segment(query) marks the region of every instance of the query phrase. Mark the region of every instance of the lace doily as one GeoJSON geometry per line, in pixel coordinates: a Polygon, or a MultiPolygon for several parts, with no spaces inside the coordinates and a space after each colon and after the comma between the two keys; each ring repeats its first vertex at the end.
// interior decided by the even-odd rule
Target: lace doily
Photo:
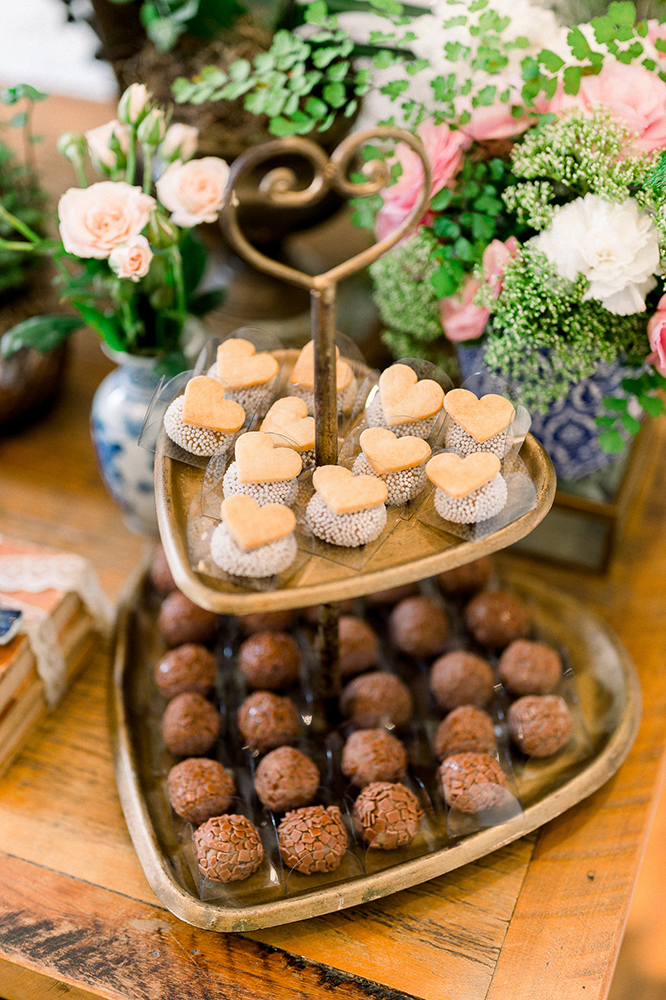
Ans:
{"type": "Polygon", "coordinates": [[[16,608],[23,612],[20,631],[27,635],[36,659],[38,673],[43,682],[47,702],[52,709],[62,696],[66,687],[66,664],[55,626],[47,613],[8,596],[20,591],[38,593],[48,589],[77,593],[100,632],[107,634],[112,624],[112,608],[104,594],[91,564],[79,555],[62,553],[0,556],[0,598],[0,606],[16,608]]]}

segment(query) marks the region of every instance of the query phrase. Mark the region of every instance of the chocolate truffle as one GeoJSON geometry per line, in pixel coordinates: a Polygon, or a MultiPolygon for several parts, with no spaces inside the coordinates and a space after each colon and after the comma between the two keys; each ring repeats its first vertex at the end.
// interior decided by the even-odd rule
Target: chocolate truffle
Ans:
{"type": "Polygon", "coordinates": [[[453,651],[437,659],[432,667],[430,677],[430,687],[438,707],[449,711],[462,705],[472,704],[480,708],[488,704],[493,695],[494,681],[492,669],[489,663],[476,655],[465,651],[453,651]]]}
{"type": "Polygon", "coordinates": [[[150,571],[150,578],[153,585],[158,592],[163,595],[167,595],[177,588],[169,567],[163,547],[159,546],[156,551],[153,558],[150,571]]]}
{"type": "Polygon", "coordinates": [[[379,641],[374,629],[361,618],[350,615],[342,615],[339,621],[339,654],[340,672],[342,677],[354,676],[374,666],[377,661],[379,650],[379,641]]]}
{"type": "Polygon", "coordinates": [[[162,735],[167,748],[174,754],[182,757],[201,756],[209,752],[217,739],[221,721],[219,713],[214,706],[199,694],[192,692],[183,692],[170,701],[165,711],[162,722],[162,735]]]}
{"type": "Polygon", "coordinates": [[[268,690],[278,690],[291,686],[298,677],[301,659],[300,649],[294,639],[284,632],[265,631],[252,634],[241,645],[238,656],[239,667],[243,676],[250,687],[268,690]]]}
{"type": "Polygon", "coordinates": [[[411,790],[404,785],[386,782],[373,782],[365,787],[356,800],[353,812],[353,820],[356,828],[370,848],[390,850],[408,845],[413,839],[419,827],[422,814],[418,800],[411,790]]]}
{"type": "Polygon", "coordinates": [[[547,695],[543,696],[529,695],[519,699],[510,706],[508,714],[508,726],[511,737],[520,750],[527,755],[541,758],[551,756],[566,746],[572,736],[572,722],[570,712],[564,699],[556,695],[547,695]]]}
{"type": "Polygon", "coordinates": [[[503,648],[516,639],[526,637],[530,629],[530,620],[528,610],[520,600],[508,593],[495,591],[478,594],[465,608],[465,622],[475,639],[481,644],[493,649],[503,648]]]}
{"type": "Polygon", "coordinates": [[[256,632],[269,631],[288,631],[295,622],[296,614],[292,609],[272,612],[260,612],[236,616],[244,636],[248,636],[256,632]]]}
{"type": "Polygon", "coordinates": [[[463,705],[450,712],[437,728],[433,743],[435,754],[441,760],[451,755],[466,752],[475,752],[491,754],[496,748],[496,738],[492,721],[487,713],[473,705],[463,705]]]}
{"type": "Polygon", "coordinates": [[[189,643],[176,647],[165,654],[156,666],[154,674],[157,686],[164,697],[170,699],[186,691],[194,691],[206,696],[215,686],[217,671],[215,658],[211,652],[200,644],[189,643]]]}
{"type": "Polygon", "coordinates": [[[258,832],[253,823],[243,815],[226,814],[211,818],[196,830],[194,834],[199,869],[202,875],[211,880],[226,882],[243,880],[257,871],[263,861],[264,851],[258,832]]]}
{"type": "Polygon", "coordinates": [[[394,735],[383,729],[363,729],[352,733],[347,740],[342,752],[341,767],[342,773],[360,788],[377,781],[396,781],[406,773],[407,765],[407,755],[403,743],[394,735]]]}
{"type": "Polygon", "coordinates": [[[440,574],[436,578],[440,589],[446,597],[465,597],[478,593],[489,581],[493,572],[493,567],[490,558],[486,556],[440,574]]]}
{"type": "Polygon", "coordinates": [[[499,660],[499,675],[504,685],[512,695],[519,696],[530,694],[543,695],[552,693],[561,679],[562,673],[562,665],[560,657],[556,650],[546,644],[523,639],[519,639],[512,642],[504,651],[499,660]]]}
{"type": "Polygon", "coordinates": [[[407,598],[413,596],[418,595],[419,591],[418,584],[407,584],[366,595],[365,600],[368,607],[385,607],[394,605],[407,598]]]}
{"type": "Polygon", "coordinates": [[[332,872],[339,867],[347,847],[347,834],[341,818],[340,809],[335,806],[325,807],[318,805],[304,807],[287,813],[278,826],[277,832],[281,856],[286,866],[303,874],[312,874],[316,872],[332,872]]]}
{"type": "Polygon", "coordinates": [[[299,733],[299,714],[293,702],[287,697],[282,697],[267,691],[255,691],[241,705],[238,712],[238,727],[244,741],[253,749],[264,752],[283,745],[293,743],[299,733]]]}
{"type": "Polygon", "coordinates": [[[318,767],[307,755],[292,747],[282,746],[268,753],[260,762],[256,771],[254,784],[256,792],[263,805],[277,812],[298,808],[309,804],[315,796],[320,783],[320,775],[318,767]]]}
{"type": "Polygon", "coordinates": [[[413,710],[413,699],[408,687],[395,675],[380,670],[355,677],[344,689],[341,696],[340,707],[343,714],[353,720],[355,724],[364,728],[373,728],[388,720],[398,727],[405,725],[411,717],[413,710]]]}
{"type": "Polygon", "coordinates": [[[163,601],[158,618],[158,629],[169,646],[176,646],[190,642],[206,642],[214,636],[217,626],[217,617],[214,613],[201,608],[188,599],[184,594],[176,590],[169,594],[163,601]]]}
{"type": "Polygon", "coordinates": [[[447,615],[439,603],[432,598],[420,595],[404,599],[394,608],[390,617],[390,633],[394,643],[404,653],[419,657],[430,657],[442,652],[451,632],[447,615]]]}
{"type": "Polygon", "coordinates": [[[439,773],[446,803],[449,807],[468,813],[482,812],[496,807],[504,800],[507,783],[506,776],[495,758],[486,753],[466,752],[447,757],[440,766],[439,773]]]}
{"type": "Polygon", "coordinates": [[[167,781],[167,786],[170,803],[175,812],[187,822],[197,826],[212,816],[219,816],[228,809],[235,791],[233,779],[219,762],[204,758],[192,757],[182,761],[171,768],[167,781]]]}

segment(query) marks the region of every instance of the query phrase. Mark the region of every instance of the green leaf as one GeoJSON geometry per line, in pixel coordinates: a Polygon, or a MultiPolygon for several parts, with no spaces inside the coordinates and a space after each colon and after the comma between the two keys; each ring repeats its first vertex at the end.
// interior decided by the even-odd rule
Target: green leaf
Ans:
{"type": "Polygon", "coordinates": [[[191,297],[187,302],[187,309],[192,315],[201,316],[216,309],[224,301],[225,293],[223,289],[215,289],[191,297]]]}
{"type": "Polygon", "coordinates": [[[652,396],[645,394],[641,394],[638,398],[638,402],[646,413],[652,417],[656,417],[662,414],[665,410],[664,404],[659,397],[652,396]]]}
{"type": "Polygon", "coordinates": [[[329,109],[327,104],[323,101],[313,96],[307,98],[304,107],[306,112],[316,118],[324,118],[328,113],[329,109]]]}
{"type": "Polygon", "coordinates": [[[126,347],[122,328],[115,316],[107,316],[96,309],[77,300],[71,304],[78,310],[86,324],[93,328],[106,343],[114,350],[123,351],[126,347]]]}
{"type": "Polygon", "coordinates": [[[452,263],[443,264],[431,275],[430,282],[435,291],[440,298],[448,297],[454,294],[458,287],[460,280],[452,263]]]}
{"type": "Polygon", "coordinates": [[[455,239],[459,237],[461,233],[461,229],[458,223],[446,217],[439,217],[434,220],[432,227],[433,231],[437,237],[444,239],[455,239]]]}
{"type": "Polygon", "coordinates": [[[582,76],[582,68],[577,66],[566,67],[563,75],[564,83],[564,92],[569,95],[576,95],[579,89],[582,76]]]}
{"type": "Polygon", "coordinates": [[[29,117],[27,112],[18,112],[10,119],[8,123],[10,127],[14,127],[21,128],[25,127],[28,123],[29,117]]]}
{"type": "Polygon", "coordinates": [[[15,352],[24,347],[36,349],[43,353],[47,352],[64,340],[76,329],[82,325],[82,321],[77,317],[73,317],[61,315],[44,315],[30,317],[5,332],[0,339],[0,356],[5,359],[11,357],[15,352]]]}
{"type": "Polygon", "coordinates": [[[444,211],[449,205],[453,196],[453,191],[450,189],[445,187],[436,193],[431,200],[430,207],[435,211],[444,211]]]}
{"type": "Polygon", "coordinates": [[[182,259],[184,285],[187,296],[191,296],[195,291],[203,276],[207,259],[207,253],[203,244],[197,236],[195,236],[192,229],[188,229],[180,245],[180,251],[182,259]]]}
{"type": "Polygon", "coordinates": [[[603,428],[610,429],[614,427],[616,422],[616,417],[612,416],[602,416],[596,418],[595,423],[597,427],[603,428]]]}
{"type": "Polygon", "coordinates": [[[632,435],[637,434],[641,426],[640,421],[635,418],[628,413],[622,415],[621,421],[624,427],[627,432],[632,435]]]}
{"type": "Polygon", "coordinates": [[[549,72],[556,73],[564,66],[564,61],[555,53],[549,50],[542,50],[538,56],[538,60],[549,72]]]}
{"type": "Polygon", "coordinates": [[[624,2],[610,2],[608,10],[608,17],[618,26],[624,25],[633,26],[636,18],[636,9],[634,3],[629,0],[624,0],[624,2]]]}
{"type": "Polygon", "coordinates": [[[598,439],[599,444],[603,451],[609,454],[615,454],[624,451],[625,444],[620,431],[616,429],[611,429],[599,434],[598,439]]]}
{"type": "Polygon", "coordinates": [[[627,398],[609,397],[605,397],[602,402],[606,408],[622,414],[627,410],[628,402],[627,398]]]}
{"type": "Polygon", "coordinates": [[[325,24],[329,13],[327,5],[323,0],[317,0],[307,6],[305,14],[305,19],[307,23],[321,24],[325,24]]]}
{"type": "Polygon", "coordinates": [[[337,82],[332,82],[325,85],[322,91],[322,95],[325,101],[333,108],[340,108],[346,103],[346,89],[343,83],[337,82]]]}

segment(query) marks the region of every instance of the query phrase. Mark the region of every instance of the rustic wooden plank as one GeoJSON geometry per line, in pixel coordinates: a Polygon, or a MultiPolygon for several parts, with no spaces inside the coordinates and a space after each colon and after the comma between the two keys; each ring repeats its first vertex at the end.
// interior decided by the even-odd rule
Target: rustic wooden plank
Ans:
{"type": "MultiPolygon", "coordinates": [[[[213,996],[242,1000],[328,1000],[333,989],[340,1000],[403,1000],[412,994],[379,988],[376,984],[232,935],[214,935],[185,924],[165,911],[77,880],[60,876],[44,868],[6,855],[0,855],[0,957],[10,964],[18,964],[110,1000],[199,1000],[213,996]]],[[[0,964],[0,990],[4,989],[3,968],[0,964]]]]}

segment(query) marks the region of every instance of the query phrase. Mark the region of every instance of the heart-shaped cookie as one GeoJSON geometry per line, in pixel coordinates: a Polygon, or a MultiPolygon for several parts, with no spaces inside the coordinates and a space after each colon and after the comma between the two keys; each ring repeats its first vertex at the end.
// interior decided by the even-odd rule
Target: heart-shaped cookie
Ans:
{"type": "Polygon", "coordinates": [[[241,428],[245,420],[245,413],[243,407],[235,401],[224,398],[224,388],[214,379],[207,376],[196,376],[188,382],[185,389],[182,413],[183,422],[190,425],[208,428],[221,433],[233,433],[241,428]]]}
{"type": "Polygon", "coordinates": [[[464,389],[453,389],[446,395],[445,406],[447,413],[469,433],[478,443],[483,443],[509,426],[515,417],[515,411],[512,403],[504,397],[497,394],[488,394],[479,398],[471,391],[464,389]]]}
{"type": "Polygon", "coordinates": [[[288,447],[290,441],[303,450],[311,450],[315,444],[315,422],[313,417],[309,417],[307,404],[302,398],[293,396],[279,399],[272,405],[262,423],[261,431],[265,433],[273,433],[280,436],[275,439],[275,444],[282,444],[288,447]]]}
{"type": "Polygon", "coordinates": [[[497,456],[488,452],[477,452],[462,458],[454,453],[443,453],[431,458],[425,467],[428,478],[437,486],[454,498],[461,498],[467,496],[492,480],[500,472],[501,464],[497,456]]]}
{"type": "Polygon", "coordinates": [[[261,507],[254,498],[243,494],[236,494],[224,500],[221,505],[221,516],[228,528],[236,545],[245,552],[282,539],[294,531],[296,524],[295,515],[289,507],[281,504],[271,504],[261,507]]]}
{"type": "Polygon", "coordinates": [[[438,383],[430,379],[419,380],[415,371],[407,365],[394,364],[383,372],[379,380],[379,388],[382,406],[386,422],[389,427],[430,417],[438,413],[442,406],[445,392],[438,383]]]}
{"type": "Polygon", "coordinates": [[[243,483],[265,483],[282,481],[296,478],[302,470],[302,460],[298,453],[291,448],[275,446],[271,435],[260,432],[248,432],[237,439],[235,449],[238,482],[243,483]]]}
{"type": "Polygon", "coordinates": [[[430,457],[431,449],[427,442],[420,438],[411,436],[399,438],[392,432],[383,428],[368,428],[360,434],[360,445],[369,463],[379,475],[411,469],[423,463],[430,457]]]}
{"type": "Polygon", "coordinates": [[[384,503],[388,495],[387,485],[381,480],[369,475],[353,476],[350,470],[342,466],[319,466],[313,474],[312,481],[317,492],[330,510],[337,514],[355,513],[384,503]]]}
{"type": "Polygon", "coordinates": [[[250,342],[241,338],[229,338],[219,345],[216,359],[217,377],[225,388],[235,390],[266,383],[277,374],[279,367],[277,359],[271,354],[267,352],[256,353],[254,345],[250,342]]]}
{"type": "MultiPolygon", "coordinates": [[[[290,385],[300,385],[306,388],[314,389],[314,340],[310,340],[302,349],[295,363],[290,380],[290,385]]],[[[347,388],[351,384],[353,377],[353,371],[351,367],[344,359],[340,359],[340,352],[336,345],[336,388],[338,393],[347,388]]]]}

